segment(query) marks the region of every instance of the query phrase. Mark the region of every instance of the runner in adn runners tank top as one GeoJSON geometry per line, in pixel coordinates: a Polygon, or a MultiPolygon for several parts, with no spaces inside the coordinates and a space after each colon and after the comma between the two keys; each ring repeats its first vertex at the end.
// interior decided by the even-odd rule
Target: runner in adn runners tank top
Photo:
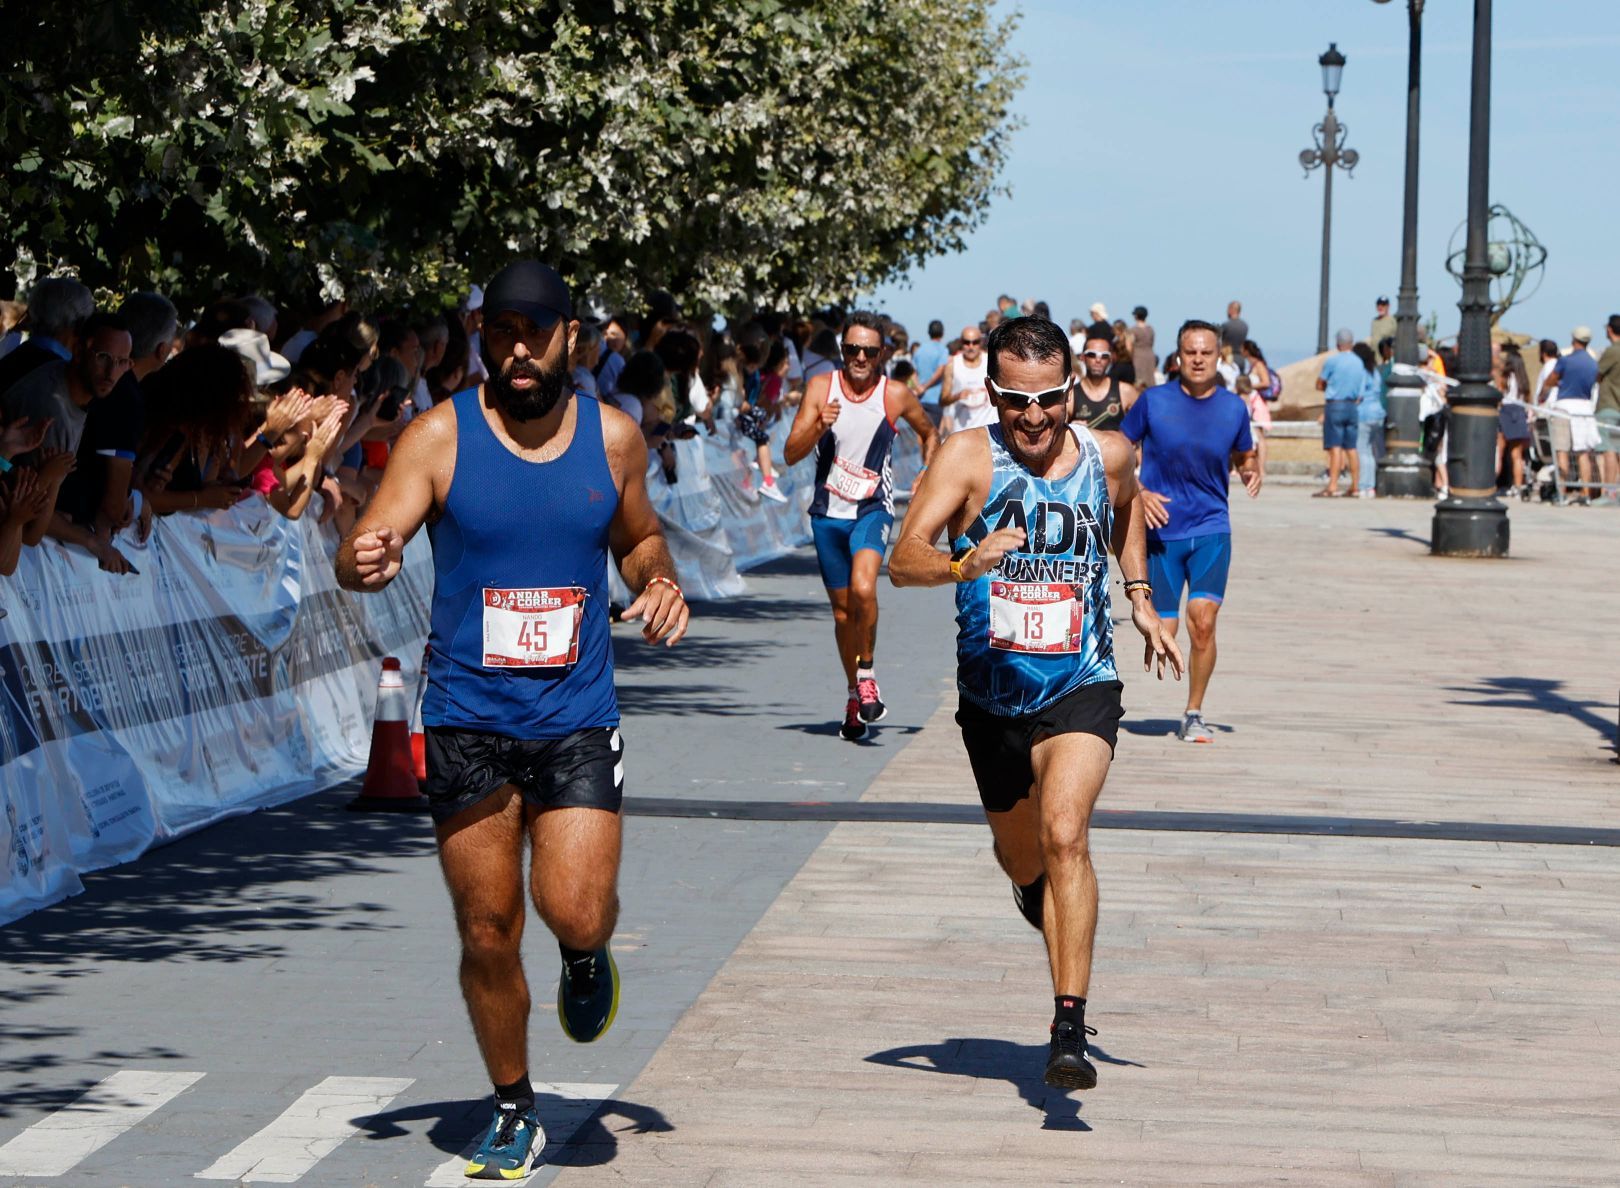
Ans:
{"type": "Polygon", "coordinates": [[[594,398],[573,397],[577,410],[573,437],[563,455],[546,463],[523,461],[499,440],[486,420],[477,387],[453,396],[457,425],[456,466],[442,516],[428,524],[435,573],[423,722],[429,726],[476,730],[527,740],[562,738],[583,729],[618,724],[608,612],[607,560],[610,526],[619,501],[605,450],[600,406],[594,398]]]}
{"type": "Polygon", "coordinates": [[[1115,679],[1107,555],[1113,521],[1101,451],[1087,428],[1069,425],[1081,455],[1071,474],[1055,480],[1038,479],[1007,450],[999,424],[987,428],[993,466],[991,486],[983,510],[953,547],[976,544],[992,531],[1013,525],[1025,529],[1027,540],[1020,550],[1008,553],[990,573],[956,587],[958,634],[958,685],[963,697],[992,715],[1017,716],[1038,712],[1083,686],[1115,679]]]}
{"type": "Polygon", "coordinates": [[[843,391],[840,372],[832,372],[827,400],[840,402],[839,417],[821,437],[816,448],[815,494],[808,513],[840,520],[855,520],[875,510],[894,514],[890,460],[896,427],[887,405],[889,379],[881,378],[865,398],[855,399],[843,391]]]}

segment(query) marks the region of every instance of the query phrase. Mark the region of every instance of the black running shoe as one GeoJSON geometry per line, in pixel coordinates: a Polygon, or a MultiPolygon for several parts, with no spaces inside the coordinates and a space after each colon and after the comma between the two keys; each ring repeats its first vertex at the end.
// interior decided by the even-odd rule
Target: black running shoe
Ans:
{"type": "Polygon", "coordinates": [[[867,677],[857,679],[857,697],[859,704],[859,713],[862,720],[870,724],[880,722],[887,715],[887,707],[881,699],[880,691],[875,678],[867,677]]]}
{"type": "Polygon", "coordinates": [[[1086,1035],[1096,1035],[1095,1029],[1083,1024],[1077,1025],[1066,1020],[1052,1024],[1049,1056],[1044,1075],[1045,1084],[1063,1090],[1087,1090],[1095,1087],[1097,1080],[1097,1070],[1086,1057],[1086,1035]]]}
{"type": "Polygon", "coordinates": [[[1012,886],[1014,900],[1019,911],[1029,924],[1039,932],[1043,931],[1045,877],[1043,872],[1027,889],[1014,882],[1012,886]]]}

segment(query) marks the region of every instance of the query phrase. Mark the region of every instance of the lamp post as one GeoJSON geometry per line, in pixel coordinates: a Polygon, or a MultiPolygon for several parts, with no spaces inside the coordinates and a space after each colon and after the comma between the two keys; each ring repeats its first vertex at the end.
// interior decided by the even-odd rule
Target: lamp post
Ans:
{"type": "MultiPolygon", "coordinates": [[[[1400,286],[1397,295],[1395,363],[1417,367],[1417,325],[1419,317],[1416,286],[1421,49],[1421,24],[1424,0],[1408,0],[1409,34],[1404,200],[1400,286]]],[[[1433,485],[1421,449],[1421,381],[1413,374],[1392,374],[1389,385],[1386,424],[1386,455],[1378,467],[1377,490],[1381,496],[1433,497],[1433,485]]]]}
{"type": "Polygon", "coordinates": [[[1451,392],[1448,455],[1448,498],[1436,502],[1430,550],[1436,555],[1500,557],[1508,554],[1509,526],[1506,507],[1496,498],[1495,449],[1500,393],[1491,386],[1491,261],[1487,243],[1489,212],[1489,145],[1491,41],[1491,0],[1475,0],[1470,115],[1467,224],[1458,360],[1458,386],[1451,392]]]}
{"type": "Polygon", "coordinates": [[[1328,106],[1324,120],[1312,129],[1316,147],[1300,151],[1299,161],[1307,176],[1312,169],[1323,167],[1325,177],[1320,299],[1317,353],[1327,351],[1328,332],[1332,178],[1335,165],[1351,173],[1360,158],[1358,152],[1343,147],[1348,128],[1337,121],[1334,105],[1346,59],[1336,48],[1336,43],[1330,43],[1329,49],[1318,59],[1328,106]]]}

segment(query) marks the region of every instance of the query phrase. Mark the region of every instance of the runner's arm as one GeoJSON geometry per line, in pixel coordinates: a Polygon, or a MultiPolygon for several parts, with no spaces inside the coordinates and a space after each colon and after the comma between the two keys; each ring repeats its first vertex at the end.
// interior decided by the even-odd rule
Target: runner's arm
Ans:
{"type": "Polygon", "coordinates": [[[420,530],[435,505],[435,474],[454,471],[456,444],[454,405],[446,403],[412,420],[395,444],[378,490],[340,546],[335,561],[336,578],[341,587],[358,592],[373,592],[386,586],[400,571],[404,545],[420,530]]]}
{"type": "Polygon", "coordinates": [[[609,463],[619,492],[618,506],[609,530],[610,546],[626,583],[637,596],[621,617],[626,621],[642,620],[644,640],[671,646],[686,634],[689,613],[670,552],[645,484],[649,458],[644,438],[630,416],[604,405],[601,412],[604,440],[609,463]]]}
{"type": "Polygon", "coordinates": [[[1251,498],[1257,497],[1262,487],[1263,475],[1259,464],[1257,448],[1244,452],[1234,450],[1231,455],[1231,464],[1242,480],[1251,498]]]}
{"type": "Polygon", "coordinates": [[[919,478],[888,564],[890,580],[897,587],[953,584],[949,551],[942,552],[934,545],[951,520],[966,505],[970,495],[970,476],[983,462],[987,448],[983,434],[954,434],[938,448],[936,460],[919,478]]]}
{"type": "MultiPolygon", "coordinates": [[[[1141,488],[1135,474],[1136,450],[1123,435],[1110,432],[1097,435],[1112,493],[1113,514],[1112,549],[1119,562],[1123,581],[1130,583],[1149,581],[1147,558],[1147,521],[1141,488]]],[[[1144,671],[1152,671],[1157,664],[1157,675],[1161,680],[1167,664],[1177,680],[1183,672],[1183,658],[1172,635],[1165,630],[1153,605],[1150,587],[1140,586],[1127,591],[1134,625],[1145,640],[1144,671]]]]}
{"type": "Polygon", "coordinates": [[[822,374],[811,379],[806,387],[804,396],[799,406],[783,452],[786,465],[791,467],[809,455],[815,448],[826,430],[821,422],[821,412],[825,403],[831,382],[822,374]]]}
{"type": "Polygon", "coordinates": [[[1122,383],[1120,387],[1121,397],[1121,412],[1128,411],[1140,396],[1141,389],[1134,385],[1122,383]]]}
{"type": "Polygon", "coordinates": [[[915,392],[901,384],[902,394],[900,405],[900,415],[912,428],[918,436],[924,470],[928,467],[937,445],[937,437],[933,424],[922,407],[915,392]]]}
{"type": "Polygon", "coordinates": [[[942,367],[941,393],[940,402],[942,407],[949,406],[959,398],[953,386],[954,370],[950,365],[955,356],[950,356],[942,367]]]}

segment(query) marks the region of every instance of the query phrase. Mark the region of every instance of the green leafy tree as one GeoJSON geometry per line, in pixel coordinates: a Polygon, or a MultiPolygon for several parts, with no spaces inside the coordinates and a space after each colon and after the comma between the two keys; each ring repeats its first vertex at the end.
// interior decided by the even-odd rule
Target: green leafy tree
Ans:
{"type": "Polygon", "coordinates": [[[7,85],[0,93],[0,138],[18,154],[0,177],[0,207],[18,281],[63,265],[105,290],[157,287],[192,305],[241,289],[387,300],[446,298],[521,252],[556,261],[575,286],[618,305],[657,285],[699,308],[817,305],[874,287],[932,255],[959,249],[994,197],[1008,150],[1021,65],[1006,50],[1011,29],[986,0],[234,0],[217,3],[86,0],[72,9],[37,4],[7,15],[7,85]]]}

